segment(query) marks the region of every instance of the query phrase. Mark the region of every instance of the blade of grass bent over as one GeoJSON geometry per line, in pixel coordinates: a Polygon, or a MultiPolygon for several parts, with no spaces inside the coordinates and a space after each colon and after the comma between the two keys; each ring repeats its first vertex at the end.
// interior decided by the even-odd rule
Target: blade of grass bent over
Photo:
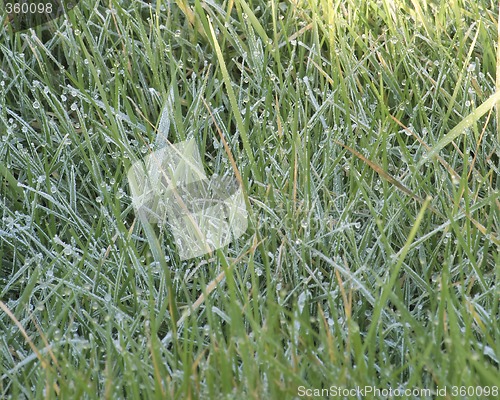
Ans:
{"type": "Polygon", "coordinates": [[[433,157],[438,154],[441,149],[458,137],[468,128],[491,109],[500,99],[500,91],[498,91],[490,97],[466,117],[438,142],[418,163],[416,167],[417,169],[433,157]]]}

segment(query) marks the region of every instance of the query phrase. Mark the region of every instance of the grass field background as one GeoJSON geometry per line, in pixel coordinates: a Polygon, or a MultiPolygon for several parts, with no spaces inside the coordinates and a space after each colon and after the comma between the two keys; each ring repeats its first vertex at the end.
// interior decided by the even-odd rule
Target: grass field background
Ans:
{"type": "Polygon", "coordinates": [[[0,398],[68,398],[283,399],[299,397],[299,388],[365,387],[404,389],[448,387],[448,398],[493,398],[500,381],[499,277],[500,273],[499,120],[496,110],[498,27],[498,4],[492,1],[329,1],[265,1],[257,0],[149,2],[82,0],[69,17],[16,34],[4,28],[0,35],[0,398]],[[195,137],[209,175],[233,170],[225,141],[241,177],[250,214],[246,235],[214,254],[180,262],[168,227],[146,224],[135,218],[126,174],[133,162],[162,147],[165,136],[173,143],[195,137]],[[470,394],[451,396],[453,386],[474,387],[470,394]]]}

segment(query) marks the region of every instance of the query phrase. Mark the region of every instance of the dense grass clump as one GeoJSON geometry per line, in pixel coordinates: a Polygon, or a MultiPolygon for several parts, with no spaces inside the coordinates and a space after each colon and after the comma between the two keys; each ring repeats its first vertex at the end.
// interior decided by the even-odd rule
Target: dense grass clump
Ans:
{"type": "MultiPolygon", "coordinates": [[[[500,99],[497,93],[498,3],[487,1],[288,1],[262,0],[149,2],[83,0],[67,17],[15,34],[7,27],[0,34],[0,398],[254,398],[335,397],[336,388],[365,388],[412,390],[401,397],[412,398],[448,398],[498,398],[500,337],[499,316],[500,237],[499,118],[494,106],[500,99]],[[162,147],[166,138],[173,143],[195,137],[208,174],[239,171],[249,212],[249,228],[241,238],[213,254],[180,262],[169,228],[141,221],[133,211],[126,173],[133,162],[162,147]]],[[[366,397],[388,398],[381,393],[366,397]]]]}

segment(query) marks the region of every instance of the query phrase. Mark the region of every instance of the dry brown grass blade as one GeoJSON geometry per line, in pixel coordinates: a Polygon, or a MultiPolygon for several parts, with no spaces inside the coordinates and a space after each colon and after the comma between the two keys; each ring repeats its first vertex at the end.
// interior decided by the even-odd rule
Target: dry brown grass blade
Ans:
{"type": "Polygon", "coordinates": [[[475,169],[475,165],[480,146],[483,139],[485,132],[486,134],[486,129],[492,114],[492,109],[488,114],[487,118],[480,135],[476,144],[476,147],[473,158],[470,164],[468,176],[469,180],[473,171],[477,173],[475,169]]]}
{"type": "MultiPolygon", "coordinates": [[[[417,139],[417,141],[429,151],[431,150],[431,147],[426,143],[412,130],[407,127],[400,121],[395,117],[392,115],[389,116],[400,126],[407,132],[409,133],[417,139]]],[[[460,176],[458,174],[441,156],[438,155],[436,156],[438,160],[445,168],[450,174],[453,178],[453,179],[460,180],[460,176]]]]}
{"type": "Polygon", "coordinates": [[[191,8],[189,5],[187,0],[176,0],[175,2],[187,19],[192,27],[197,30],[199,34],[200,34],[205,38],[207,38],[205,31],[203,30],[200,22],[195,13],[191,8]]]}
{"type": "Polygon", "coordinates": [[[59,366],[58,362],[46,337],[41,328],[32,314],[30,314],[30,318],[35,326],[40,335],[41,338],[45,345],[45,347],[56,367],[59,368],[59,366]]]}
{"type": "MultiPolygon", "coordinates": [[[[401,191],[422,204],[426,201],[414,193],[391,175],[381,167],[372,161],[367,158],[357,151],[346,145],[336,140],[333,141],[342,147],[358,158],[366,164],[384,179],[395,186],[401,191]]],[[[439,216],[444,217],[438,210],[430,206],[428,208],[433,212],[439,216]]]]}
{"type": "MultiPolygon", "coordinates": [[[[195,311],[216,288],[221,281],[225,278],[225,272],[227,271],[223,271],[206,286],[205,292],[201,294],[193,304],[193,305],[188,308],[177,322],[177,327],[180,327],[185,320],[187,318],[195,311]]],[[[246,254],[255,252],[256,248],[263,242],[254,241],[252,247],[232,262],[229,266],[228,270],[238,263],[246,254]]]]}
{"type": "MultiPolygon", "coordinates": [[[[14,323],[18,328],[22,334],[32,350],[35,354],[44,370],[51,369],[50,365],[42,356],[40,352],[30,338],[22,325],[16,317],[5,304],[0,299],[0,307],[14,323]]],[[[53,388],[57,395],[59,395],[60,390],[58,385],[54,381],[53,388]]]]}
{"type": "MultiPolygon", "coordinates": [[[[470,166],[468,174],[468,180],[474,168],[474,165],[478,151],[479,146],[485,132],[487,124],[491,115],[491,109],[487,119],[487,120],[484,126],[477,144],[475,154],[470,166]]],[[[430,150],[430,146],[429,146],[413,131],[408,128],[398,120],[398,119],[391,115],[390,117],[399,125],[408,132],[412,134],[427,150],[430,150]]],[[[443,158],[436,154],[438,160],[452,176],[456,181],[460,181],[460,176],[454,170],[443,158]]],[[[469,213],[465,213],[466,216],[476,227],[483,235],[487,235],[487,228],[478,221],[473,218],[469,213]]],[[[497,244],[499,244],[498,238],[494,235],[491,236],[492,240],[497,244]]],[[[469,187],[465,186],[464,190],[469,187]]],[[[458,148],[457,151],[461,151],[458,148]]]]}
{"type": "Polygon", "coordinates": [[[279,48],[283,47],[284,46],[288,43],[293,42],[291,41],[295,40],[304,33],[309,30],[313,28],[314,24],[311,22],[296,32],[294,33],[283,42],[279,44],[279,48]]]}
{"type": "Polygon", "coordinates": [[[248,196],[244,187],[242,178],[238,168],[231,150],[228,144],[222,131],[218,125],[214,116],[209,106],[204,98],[202,96],[202,100],[209,113],[219,135],[223,144],[226,153],[229,159],[235,175],[240,185],[241,189],[244,193],[246,198],[248,196]]]}

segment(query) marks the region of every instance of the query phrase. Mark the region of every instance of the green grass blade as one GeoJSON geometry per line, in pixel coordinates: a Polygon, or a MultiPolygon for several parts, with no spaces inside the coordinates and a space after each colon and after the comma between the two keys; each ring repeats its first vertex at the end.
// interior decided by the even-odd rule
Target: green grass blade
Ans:
{"type": "Polygon", "coordinates": [[[432,148],[418,163],[416,167],[418,169],[424,164],[436,155],[447,145],[464,133],[466,129],[470,127],[491,109],[500,99],[500,91],[491,96],[483,103],[474,110],[441,139],[432,148]]]}

